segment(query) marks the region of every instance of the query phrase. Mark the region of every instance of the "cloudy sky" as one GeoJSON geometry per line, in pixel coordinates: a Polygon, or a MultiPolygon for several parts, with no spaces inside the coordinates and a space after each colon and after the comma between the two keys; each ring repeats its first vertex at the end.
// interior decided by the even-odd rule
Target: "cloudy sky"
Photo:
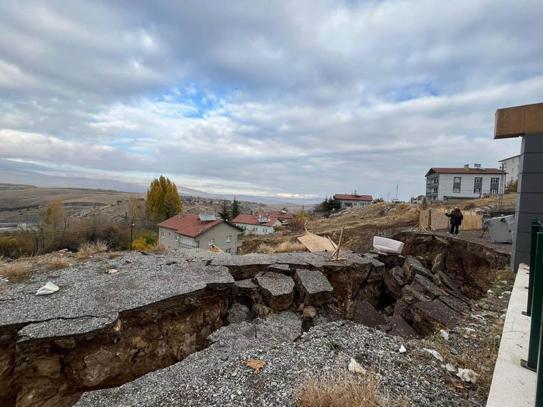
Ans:
{"type": "Polygon", "coordinates": [[[143,183],[163,173],[182,186],[218,193],[255,194],[282,197],[319,197],[338,192],[356,191],[384,197],[394,195],[398,183],[401,199],[424,192],[424,175],[430,166],[458,166],[476,162],[495,167],[499,159],[519,153],[519,140],[492,140],[495,108],[538,102],[543,99],[543,6],[541,0],[375,1],[296,0],[292,1],[18,1],[0,0],[0,172],[27,168],[57,176],[103,178],[143,183]]]}

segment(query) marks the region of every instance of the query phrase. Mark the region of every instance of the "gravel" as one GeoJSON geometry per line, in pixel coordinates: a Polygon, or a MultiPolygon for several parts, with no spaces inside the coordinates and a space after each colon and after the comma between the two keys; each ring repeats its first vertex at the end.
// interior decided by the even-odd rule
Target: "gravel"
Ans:
{"type": "Polygon", "coordinates": [[[265,320],[255,320],[251,323],[246,322],[225,327],[210,336],[210,347],[191,355],[175,365],[149,374],[119,387],[85,393],[76,406],[82,406],[285,406],[295,405],[295,390],[309,375],[326,376],[338,371],[346,371],[350,359],[354,358],[365,368],[379,376],[383,387],[394,395],[406,397],[415,406],[432,406],[473,405],[445,384],[450,375],[431,355],[424,354],[417,341],[404,342],[401,338],[389,336],[379,331],[346,321],[332,322],[315,327],[301,336],[299,317],[291,313],[274,314],[265,320]],[[257,374],[245,364],[250,358],[265,361],[265,367],[257,374]],[[403,343],[408,351],[402,354],[397,351],[403,343]]]}

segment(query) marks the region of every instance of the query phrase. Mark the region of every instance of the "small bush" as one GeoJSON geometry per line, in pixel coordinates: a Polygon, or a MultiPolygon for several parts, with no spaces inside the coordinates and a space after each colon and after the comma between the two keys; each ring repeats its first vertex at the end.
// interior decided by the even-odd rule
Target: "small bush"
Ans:
{"type": "Polygon", "coordinates": [[[61,269],[70,266],[70,262],[66,258],[60,257],[48,257],[50,258],[46,258],[44,262],[47,269],[47,270],[51,271],[61,269]]]}
{"type": "Polygon", "coordinates": [[[365,375],[356,375],[346,372],[333,374],[333,376],[319,379],[310,376],[296,391],[296,405],[299,407],[322,407],[377,406],[397,406],[406,405],[406,403],[398,400],[393,401],[381,392],[379,381],[374,374],[369,373],[365,375]]]}
{"type": "Polygon", "coordinates": [[[81,259],[87,258],[97,253],[104,252],[108,250],[108,246],[106,242],[100,240],[95,242],[86,242],[80,245],[79,249],[77,253],[77,257],[81,259]]]}
{"type": "Polygon", "coordinates": [[[142,231],[138,236],[133,242],[132,245],[133,250],[145,251],[152,250],[156,246],[158,238],[156,233],[149,231],[142,231]]]}
{"type": "Polygon", "coordinates": [[[16,261],[18,262],[6,263],[0,265],[0,276],[6,278],[11,282],[18,282],[24,280],[30,273],[30,263],[25,261],[16,261]]]}

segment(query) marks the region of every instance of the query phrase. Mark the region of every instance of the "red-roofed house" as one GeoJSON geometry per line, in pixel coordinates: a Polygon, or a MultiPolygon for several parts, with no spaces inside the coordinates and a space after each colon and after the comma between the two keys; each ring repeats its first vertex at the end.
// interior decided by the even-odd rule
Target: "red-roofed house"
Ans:
{"type": "Polygon", "coordinates": [[[361,207],[369,205],[373,202],[373,197],[370,195],[346,194],[345,194],[335,194],[333,199],[339,203],[341,209],[352,207],[361,207]]]}
{"type": "Polygon", "coordinates": [[[238,239],[243,230],[228,222],[218,219],[213,215],[199,215],[188,214],[184,215],[176,215],[158,224],[159,232],[159,243],[170,249],[191,248],[195,248],[208,249],[209,246],[214,245],[226,252],[236,254],[241,243],[238,239]]]}
{"type": "Polygon", "coordinates": [[[505,172],[496,168],[482,168],[478,163],[473,167],[466,165],[460,168],[448,168],[434,167],[429,170],[426,175],[426,196],[429,201],[441,201],[455,199],[469,199],[478,198],[485,195],[496,195],[503,188],[505,172]]]}
{"type": "Polygon", "coordinates": [[[245,214],[240,214],[235,218],[232,221],[236,226],[244,230],[244,234],[249,234],[262,235],[274,233],[274,228],[282,224],[277,217],[272,214],[264,213],[259,213],[255,215],[245,214]]]}

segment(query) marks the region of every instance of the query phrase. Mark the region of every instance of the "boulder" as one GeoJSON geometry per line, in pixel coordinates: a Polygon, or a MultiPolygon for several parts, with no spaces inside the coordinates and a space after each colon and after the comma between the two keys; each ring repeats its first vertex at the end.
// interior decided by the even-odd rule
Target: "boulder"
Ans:
{"type": "Polygon", "coordinates": [[[368,301],[362,300],[355,303],[353,307],[353,311],[352,320],[359,323],[363,324],[369,327],[376,327],[380,325],[384,325],[386,321],[383,315],[376,310],[368,301]]]}
{"type": "Polygon", "coordinates": [[[438,298],[442,302],[450,308],[458,313],[465,314],[470,311],[470,306],[468,302],[451,295],[443,295],[438,298]]]}
{"type": "Polygon", "coordinates": [[[415,275],[419,274],[428,278],[429,279],[433,279],[432,272],[425,267],[423,265],[420,260],[415,257],[411,256],[407,256],[405,261],[403,265],[403,268],[406,274],[407,281],[412,281],[415,275]]]}
{"type": "Polygon", "coordinates": [[[435,331],[439,327],[453,328],[458,322],[460,316],[461,315],[454,311],[438,299],[431,301],[425,301],[419,302],[413,305],[410,310],[413,314],[413,326],[421,335],[428,335],[435,331]]]}
{"type": "Polygon", "coordinates": [[[376,259],[383,263],[385,265],[386,269],[391,269],[397,266],[401,266],[404,264],[405,260],[405,256],[401,255],[393,254],[377,254],[376,259]]]}
{"type": "Polygon", "coordinates": [[[333,288],[323,273],[317,270],[297,269],[294,277],[300,296],[301,302],[307,305],[321,305],[330,302],[332,296],[333,288]]]}
{"type": "Polygon", "coordinates": [[[405,272],[400,266],[396,266],[390,270],[385,271],[383,276],[385,288],[387,294],[396,299],[400,298],[402,294],[402,288],[406,283],[405,272]]]}
{"type": "Polygon", "coordinates": [[[401,315],[395,314],[389,319],[387,326],[387,330],[390,335],[399,336],[406,338],[414,338],[418,337],[417,333],[405,319],[403,319],[401,315]]]}
{"type": "Polygon", "coordinates": [[[428,298],[432,300],[443,294],[445,294],[443,290],[442,290],[430,280],[422,275],[416,274],[410,286],[412,290],[419,293],[428,298]]]}
{"type": "Polygon", "coordinates": [[[227,319],[230,324],[234,323],[238,323],[251,320],[251,313],[250,309],[246,306],[239,303],[235,303],[231,305],[228,311],[228,315],[227,319]]]}
{"type": "Polygon", "coordinates": [[[272,272],[265,272],[256,276],[256,280],[261,289],[262,294],[266,304],[276,311],[281,311],[289,309],[293,302],[294,296],[294,282],[292,278],[283,274],[272,272]]]}

